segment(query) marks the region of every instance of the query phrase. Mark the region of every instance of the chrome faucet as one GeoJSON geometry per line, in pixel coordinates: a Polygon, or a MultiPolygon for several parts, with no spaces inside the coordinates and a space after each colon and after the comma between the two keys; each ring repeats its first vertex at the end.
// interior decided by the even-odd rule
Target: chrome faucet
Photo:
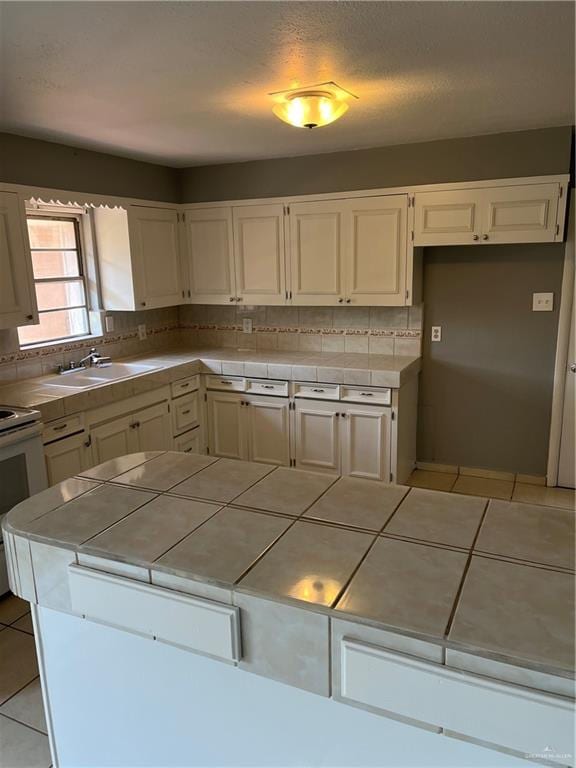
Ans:
{"type": "Polygon", "coordinates": [[[98,353],[96,348],[94,347],[90,349],[90,353],[79,361],[79,365],[82,365],[87,362],[89,367],[101,367],[112,363],[111,357],[107,356],[103,356],[98,353]]]}

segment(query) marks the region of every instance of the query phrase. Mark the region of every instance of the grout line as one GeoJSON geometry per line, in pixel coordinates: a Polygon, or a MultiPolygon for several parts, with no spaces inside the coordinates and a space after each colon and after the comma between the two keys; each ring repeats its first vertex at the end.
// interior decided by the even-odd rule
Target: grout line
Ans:
{"type": "Polygon", "coordinates": [[[39,729],[28,724],[14,717],[3,712],[0,712],[0,716],[2,716],[26,728],[43,736],[48,739],[47,732],[39,730],[39,729]]]}
{"type": "MultiPolygon", "coordinates": [[[[0,705],[0,710],[7,703],[20,693],[29,685],[40,677],[38,673],[30,680],[20,688],[12,694],[4,701],[0,705]]],[[[2,711],[0,714],[4,714],[2,711]]],[[[15,718],[10,718],[13,719],[15,718]]]]}
{"type": "Polygon", "coordinates": [[[451,629],[460,600],[464,585],[471,563],[472,557],[474,553],[474,549],[485,519],[490,502],[491,501],[487,499],[482,516],[470,548],[467,560],[461,578],[460,582],[452,607],[444,633],[444,638],[447,638],[451,629]]]}
{"type": "Polygon", "coordinates": [[[350,575],[341,588],[332,602],[327,607],[330,609],[334,609],[346,591],[351,582],[375,545],[379,538],[379,534],[375,534],[373,540],[355,567],[350,575]]]}

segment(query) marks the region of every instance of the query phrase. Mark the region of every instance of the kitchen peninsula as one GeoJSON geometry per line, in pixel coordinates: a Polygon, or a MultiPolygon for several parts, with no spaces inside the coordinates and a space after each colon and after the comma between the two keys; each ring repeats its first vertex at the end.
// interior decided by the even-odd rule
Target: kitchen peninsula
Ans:
{"type": "Polygon", "coordinates": [[[573,512],[497,501],[198,454],[147,452],[120,457],[89,470],[15,506],[3,523],[12,589],[32,606],[54,766],[171,765],[349,765],[368,766],[421,764],[432,752],[443,766],[522,766],[521,757],[552,765],[573,765],[574,713],[573,512]]]}

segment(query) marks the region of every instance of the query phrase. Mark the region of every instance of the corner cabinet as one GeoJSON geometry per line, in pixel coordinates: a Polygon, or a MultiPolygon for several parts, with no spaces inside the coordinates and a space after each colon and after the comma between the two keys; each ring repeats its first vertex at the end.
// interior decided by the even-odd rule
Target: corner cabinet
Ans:
{"type": "Polygon", "coordinates": [[[207,393],[209,436],[209,451],[211,455],[233,459],[247,460],[282,466],[290,466],[290,406],[288,398],[260,396],[211,391],[207,393]]]}
{"type": "Polygon", "coordinates": [[[104,310],[130,310],[159,308],[181,304],[184,298],[181,276],[178,214],[176,209],[137,205],[129,205],[125,208],[94,208],[94,232],[97,248],[104,310]]]}
{"type": "Polygon", "coordinates": [[[183,268],[186,296],[192,303],[218,304],[241,303],[253,305],[271,305],[287,303],[286,283],[284,217],[285,207],[280,203],[238,207],[190,208],[183,210],[183,268]]]}
{"type": "Polygon", "coordinates": [[[486,187],[473,187],[442,191],[417,192],[414,199],[414,243],[418,246],[552,242],[562,239],[560,215],[564,209],[559,204],[563,191],[562,185],[558,182],[486,187]]]}
{"type": "Polygon", "coordinates": [[[26,223],[24,204],[16,193],[0,192],[0,329],[18,327],[38,322],[31,258],[26,223]]]}

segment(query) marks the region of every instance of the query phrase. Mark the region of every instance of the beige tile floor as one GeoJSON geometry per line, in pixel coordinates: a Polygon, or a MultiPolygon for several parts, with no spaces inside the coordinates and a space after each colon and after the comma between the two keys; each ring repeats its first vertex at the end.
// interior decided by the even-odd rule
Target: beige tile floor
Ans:
{"type": "Polygon", "coordinates": [[[576,492],[571,489],[530,484],[509,480],[501,480],[425,470],[415,470],[407,481],[407,485],[415,487],[507,500],[574,510],[576,506],[576,492]]]}
{"type": "Polygon", "coordinates": [[[31,618],[28,603],[11,595],[0,599],[0,768],[49,768],[51,762],[43,704],[41,694],[31,618]]]}

